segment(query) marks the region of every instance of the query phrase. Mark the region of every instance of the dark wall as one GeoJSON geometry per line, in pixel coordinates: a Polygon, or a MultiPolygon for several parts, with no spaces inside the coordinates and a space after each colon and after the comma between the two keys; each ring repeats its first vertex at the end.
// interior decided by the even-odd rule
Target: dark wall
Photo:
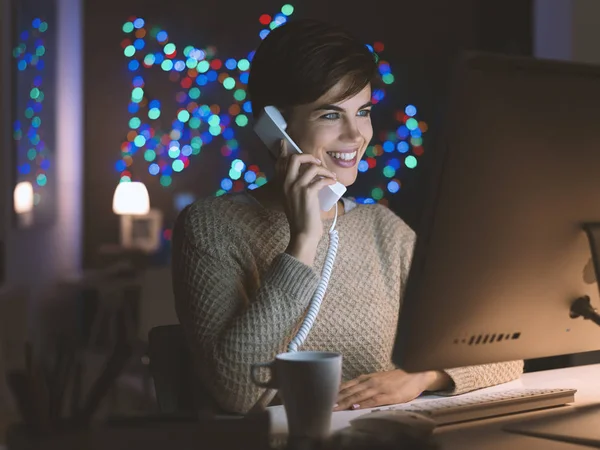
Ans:
{"type": "MultiPolygon", "coordinates": [[[[355,0],[290,2],[297,8],[292,18],[307,17],[319,18],[344,25],[365,42],[382,41],[386,47],[382,56],[391,63],[396,79],[382,107],[374,113],[374,122],[386,122],[388,113],[409,103],[417,104],[420,118],[430,124],[430,134],[424,141],[425,153],[417,170],[403,176],[403,190],[391,198],[390,206],[410,224],[417,219],[427,164],[433,154],[427,146],[436,129],[437,112],[445,91],[448,70],[454,57],[460,49],[475,49],[524,54],[531,54],[531,17],[529,1],[515,0],[496,2],[473,0],[450,2],[443,0],[373,0],[367,3],[355,0]]],[[[114,166],[120,155],[120,146],[127,131],[127,106],[130,93],[130,78],[119,42],[123,37],[121,26],[130,15],[137,15],[168,30],[171,38],[182,45],[194,44],[200,47],[214,43],[222,54],[241,57],[258,44],[259,14],[277,12],[284,2],[269,0],[250,2],[236,2],[177,0],[105,0],[97,2],[87,2],[85,14],[85,91],[86,99],[85,122],[86,147],[85,198],[85,263],[94,266],[98,246],[118,241],[118,218],[112,214],[111,204],[113,192],[119,178],[114,166]]],[[[174,179],[173,185],[166,189],[158,185],[157,179],[146,175],[144,167],[133,174],[147,183],[153,206],[164,210],[168,222],[174,218],[173,192],[190,189],[199,196],[210,195],[216,188],[214,174],[209,157],[201,164],[193,164],[174,179]]],[[[248,134],[237,137],[242,145],[256,145],[255,137],[248,134]]],[[[360,180],[351,192],[356,194],[362,188],[360,180]]]]}
{"type": "MultiPolygon", "coordinates": [[[[4,96],[0,96],[0,130],[0,171],[2,175],[0,182],[0,288],[3,284],[6,277],[6,237],[7,235],[6,228],[9,224],[9,199],[8,194],[9,190],[8,179],[6,169],[9,165],[10,131],[8,127],[9,122],[10,105],[4,96]]],[[[9,42],[10,37],[9,28],[3,26],[0,30],[0,92],[4,93],[9,86],[7,76],[8,65],[7,61],[9,50],[9,42]]],[[[8,4],[5,0],[0,1],[0,17],[6,16],[8,4]]],[[[4,21],[0,21],[0,25],[4,25],[4,21]]]]}
{"type": "MultiPolygon", "coordinates": [[[[49,225],[30,229],[18,229],[14,215],[12,198],[16,177],[16,162],[12,132],[14,84],[14,61],[12,56],[13,34],[15,23],[11,20],[13,12],[9,0],[0,0],[0,286],[4,283],[10,287],[19,286],[26,286],[34,298],[59,277],[57,266],[49,262],[57,259],[57,248],[54,244],[58,239],[58,231],[56,226],[49,225]]],[[[55,90],[49,86],[46,90],[46,95],[52,98],[55,94],[55,90]]],[[[50,48],[47,53],[52,54],[57,48],[50,48]]],[[[57,26],[52,21],[51,26],[57,26]]]]}

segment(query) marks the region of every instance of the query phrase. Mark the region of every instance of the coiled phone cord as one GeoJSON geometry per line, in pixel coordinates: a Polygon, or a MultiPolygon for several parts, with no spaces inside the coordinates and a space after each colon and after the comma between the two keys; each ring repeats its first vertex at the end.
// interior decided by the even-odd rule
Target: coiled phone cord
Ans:
{"type": "MultiPolygon", "coordinates": [[[[335,229],[338,215],[338,205],[336,201],[334,220],[329,231],[329,243],[326,257],[323,266],[320,281],[309,305],[309,307],[299,330],[288,346],[288,352],[296,352],[306,339],[316,319],[329,282],[337,252],[339,239],[338,233],[335,229]]],[[[271,402],[276,393],[276,389],[267,389],[261,396],[249,412],[255,412],[261,410],[271,402]]]]}
{"type": "Polygon", "coordinates": [[[288,346],[288,352],[296,352],[306,339],[316,319],[327,288],[335,259],[337,251],[339,238],[338,233],[335,227],[337,221],[338,207],[336,201],[336,208],[334,220],[329,231],[329,244],[327,253],[323,267],[320,281],[314,294],[302,324],[298,332],[288,346]]]}

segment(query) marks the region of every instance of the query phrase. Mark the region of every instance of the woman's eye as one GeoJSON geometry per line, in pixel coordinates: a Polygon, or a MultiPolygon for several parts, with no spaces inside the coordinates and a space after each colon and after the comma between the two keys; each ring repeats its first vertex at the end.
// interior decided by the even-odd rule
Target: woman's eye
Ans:
{"type": "Polygon", "coordinates": [[[340,114],[338,113],[329,113],[322,116],[320,117],[327,120],[334,120],[339,118],[340,116],[340,114]]]}
{"type": "Polygon", "coordinates": [[[359,111],[358,115],[362,117],[369,117],[371,113],[371,110],[367,109],[359,111]]]}

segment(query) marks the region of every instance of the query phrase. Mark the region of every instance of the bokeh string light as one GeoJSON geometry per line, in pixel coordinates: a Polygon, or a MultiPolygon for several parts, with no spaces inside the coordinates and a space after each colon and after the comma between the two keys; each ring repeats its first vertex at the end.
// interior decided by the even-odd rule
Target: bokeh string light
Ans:
{"type": "Polygon", "coordinates": [[[368,146],[363,159],[359,162],[358,171],[363,173],[373,170],[380,170],[381,175],[377,177],[380,181],[369,189],[364,197],[357,197],[358,203],[365,203],[386,202],[386,196],[395,194],[400,191],[402,184],[401,180],[403,168],[410,170],[415,169],[418,164],[418,158],[424,154],[423,141],[423,136],[429,128],[425,122],[417,120],[417,108],[413,105],[407,105],[403,111],[397,111],[394,116],[395,120],[399,125],[396,130],[379,132],[378,139],[374,138],[373,143],[368,146]]]}
{"type": "Polygon", "coordinates": [[[16,143],[16,155],[19,179],[29,178],[34,188],[34,205],[38,205],[43,199],[44,188],[49,183],[48,174],[50,167],[50,156],[46,141],[44,140],[41,115],[45,97],[44,86],[46,43],[44,38],[49,24],[40,18],[36,18],[32,20],[30,28],[19,33],[17,43],[13,50],[12,54],[16,64],[17,71],[16,75],[18,82],[26,85],[29,90],[28,97],[23,109],[19,106],[16,119],[13,123],[13,138],[16,143]]]}
{"type": "MultiPolygon", "coordinates": [[[[173,177],[182,172],[204,151],[219,149],[221,156],[228,161],[229,170],[214,189],[216,195],[256,188],[266,183],[267,178],[258,165],[244,161],[236,135],[249,124],[252,108],[247,96],[247,83],[254,49],[239,59],[218,56],[217,47],[209,46],[201,48],[190,45],[182,48],[170,39],[167,31],[159,27],[148,25],[142,17],[130,17],[121,28],[126,36],[120,43],[132,77],[131,88],[129,130],[121,147],[121,157],[115,166],[122,182],[131,181],[134,161],[143,157],[149,173],[158,178],[161,186],[170,187],[173,177]],[[165,110],[159,99],[151,98],[146,89],[145,70],[158,69],[167,73],[170,81],[178,84],[179,92],[175,94],[176,112],[167,130],[161,127],[159,122],[165,110]],[[220,99],[209,105],[206,94],[220,87],[221,91],[220,99]]],[[[399,124],[396,130],[383,132],[372,142],[359,166],[359,172],[380,170],[379,182],[356,200],[362,203],[386,202],[385,197],[401,190],[401,175],[404,168],[415,169],[419,157],[423,154],[422,137],[428,126],[417,118],[417,108],[409,104],[404,110],[396,113],[395,118],[399,124]]],[[[384,100],[386,93],[385,87],[396,82],[389,63],[379,56],[384,50],[384,43],[377,42],[367,46],[376,60],[384,87],[372,91],[372,102],[376,104],[384,100]]],[[[285,4],[276,14],[260,14],[258,21],[261,27],[258,36],[262,40],[274,29],[285,23],[294,12],[293,5],[285,4]]]]}

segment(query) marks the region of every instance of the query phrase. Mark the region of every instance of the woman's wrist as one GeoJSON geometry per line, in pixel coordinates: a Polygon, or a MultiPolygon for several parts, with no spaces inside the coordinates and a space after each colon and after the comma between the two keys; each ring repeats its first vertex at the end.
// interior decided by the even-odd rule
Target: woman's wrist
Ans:
{"type": "Polygon", "coordinates": [[[291,239],[289,245],[284,252],[294,257],[311,268],[316,257],[316,253],[319,240],[308,236],[299,236],[291,239]]]}
{"type": "Polygon", "coordinates": [[[453,382],[449,375],[443,371],[429,371],[423,373],[425,380],[425,391],[442,391],[451,389],[453,382]]]}

